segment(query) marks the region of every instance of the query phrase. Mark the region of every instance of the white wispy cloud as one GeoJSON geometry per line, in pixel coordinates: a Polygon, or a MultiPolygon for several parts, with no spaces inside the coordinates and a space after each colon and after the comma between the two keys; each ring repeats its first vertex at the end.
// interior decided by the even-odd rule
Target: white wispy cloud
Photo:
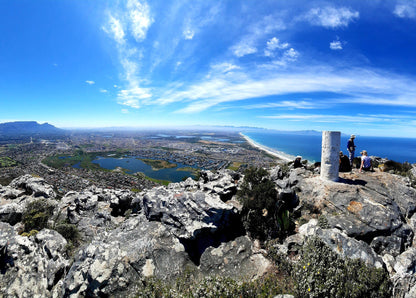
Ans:
{"type": "Polygon", "coordinates": [[[296,61],[300,55],[299,52],[292,48],[290,48],[284,52],[282,56],[272,61],[273,64],[276,65],[280,66],[285,67],[290,63],[296,61]]]}
{"type": "Polygon", "coordinates": [[[193,38],[195,34],[194,30],[193,30],[189,28],[187,28],[187,29],[183,31],[183,35],[185,39],[189,40],[193,39],[193,38]]]}
{"type": "Polygon", "coordinates": [[[150,89],[146,88],[137,87],[133,87],[129,89],[119,90],[117,99],[119,104],[131,107],[136,109],[140,108],[140,102],[141,100],[145,100],[152,97],[152,94],[150,93],[150,89]]]}
{"type": "Polygon", "coordinates": [[[267,44],[266,48],[264,51],[265,56],[273,56],[276,49],[285,49],[289,47],[289,43],[285,42],[286,43],[281,43],[279,39],[275,37],[274,37],[268,41],[267,41],[266,45],[267,44]]]}
{"type": "Polygon", "coordinates": [[[102,93],[106,93],[109,91],[105,89],[103,89],[98,90],[102,93]]]}
{"type": "Polygon", "coordinates": [[[204,27],[214,23],[216,21],[217,21],[223,11],[221,2],[199,2],[199,3],[195,1],[193,4],[191,9],[188,9],[183,26],[182,33],[183,37],[187,40],[193,39],[195,35],[199,33],[202,29],[204,27]]]}
{"type": "Polygon", "coordinates": [[[359,18],[359,12],[350,9],[345,7],[336,8],[334,7],[328,6],[323,8],[314,8],[308,11],[302,18],[306,20],[313,25],[326,27],[327,28],[333,28],[331,29],[342,27],[346,27],[352,22],[359,18]]]}
{"type": "Polygon", "coordinates": [[[214,76],[208,79],[189,86],[182,86],[177,90],[167,90],[154,101],[155,104],[168,104],[176,102],[181,102],[187,105],[176,112],[189,113],[200,112],[209,108],[223,103],[265,97],[275,95],[286,95],[294,93],[325,92],[340,94],[339,98],[332,98],[328,101],[332,104],[349,103],[363,103],[373,105],[401,106],[416,107],[416,82],[408,78],[387,73],[383,73],[366,69],[335,70],[331,68],[311,69],[276,74],[272,71],[262,74],[262,78],[257,77],[254,79],[236,72],[235,75],[214,76]]]}
{"type": "Polygon", "coordinates": [[[243,40],[239,43],[233,46],[231,49],[235,56],[240,58],[241,57],[251,54],[253,54],[257,52],[257,48],[253,45],[253,40],[249,39],[245,40],[243,40]]]}
{"type": "Polygon", "coordinates": [[[404,18],[412,18],[412,19],[416,18],[416,2],[412,1],[399,1],[398,5],[397,3],[393,12],[397,17],[404,18]]]}
{"type": "Polygon", "coordinates": [[[248,33],[243,36],[239,41],[230,48],[232,52],[235,56],[239,58],[247,55],[256,53],[258,50],[257,48],[259,40],[272,33],[286,29],[286,26],[279,16],[268,15],[264,17],[259,21],[253,24],[248,27],[248,33]]]}
{"type": "Polygon", "coordinates": [[[121,112],[124,114],[128,114],[129,112],[129,110],[127,109],[121,109],[121,112]]]}
{"type": "MultiPolygon", "coordinates": [[[[108,18],[107,24],[103,26],[103,30],[116,41],[119,60],[123,70],[120,76],[125,82],[125,88],[115,85],[113,87],[121,89],[117,95],[117,103],[134,108],[139,108],[141,105],[141,101],[151,97],[150,89],[142,87],[143,79],[139,77],[140,66],[140,62],[143,58],[142,51],[138,48],[146,37],[148,31],[154,20],[151,14],[150,7],[146,1],[134,0],[129,0],[126,2],[121,2],[120,6],[113,9],[108,18]]],[[[100,92],[108,92],[106,90],[100,92]]]]}
{"type": "Polygon", "coordinates": [[[121,21],[110,14],[109,13],[109,18],[108,22],[104,27],[103,25],[103,30],[108,34],[119,44],[124,44],[125,40],[124,41],[125,33],[121,21]]]}
{"type": "Polygon", "coordinates": [[[90,85],[96,84],[95,83],[95,81],[90,80],[86,80],[85,82],[90,85]]]}
{"type": "Polygon", "coordinates": [[[150,13],[150,8],[146,1],[130,0],[127,2],[127,6],[130,23],[130,27],[132,32],[133,37],[138,41],[141,41],[146,38],[147,32],[154,21],[150,13]]]}
{"type": "Polygon", "coordinates": [[[223,73],[227,73],[234,70],[238,70],[242,68],[234,64],[226,62],[223,63],[211,65],[212,70],[213,70],[216,72],[223,73]]]}
{"type": "Polygon", "coordinates": [[[307,101],[303,100],[299,101],[287,100],[282,100],[284,101],[276,102],[271,102],[259,104],[255,104],[243,106],[243,108],[248,109],[263,109],[276,108],[297,109],[315,109],[319,108],[328,107],[328,105],[327,104],[323,104],[316,102],[307,101]]]}
{"type": "Polygon", "coordinates": [[[330,42],[330,45],[329,46],[331,50],[342,50],[343,48],[341,41],[337,40],[333,40],[335,41],[330,42]]]}
{"type": "Polygon", "coordinates": [[[305,121],[325,123],[340,123],[338,122],[347,123],[369,123],[369,124],[381,122],[382,123],[388,122],[393,123],[405,123],[409,121],[409,117],[401,115],[369,114],[344,115],[342,114],[280,114],[278,115],[259,116],[260,118],[281,120],[292,121],[305,121]]]}

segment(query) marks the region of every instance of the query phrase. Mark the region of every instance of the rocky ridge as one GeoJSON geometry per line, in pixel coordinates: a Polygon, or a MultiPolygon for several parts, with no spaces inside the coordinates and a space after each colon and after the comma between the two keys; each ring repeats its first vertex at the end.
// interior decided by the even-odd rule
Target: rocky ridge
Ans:
{"type": "MultiPolygon", "coordinates": [[[[9,186],[0,187],[0,281],[0,293],[6,296],[30,297],[133,296],[140,286],[139,280],[151,276],[169,281],[188,271],[197,276],[220,275],[242,280],[254,279],[263,275],[274,266],[268,258],[267,252],[246,235],[240,219],[241,207],[236,199],[236,193],[243,176],[227,169],[216,173],[203,172],[199,181],[190,179],[164,187],[156,187],[137,193],[125,190],[105,189],[91,186],[81,192],[70,191],[60,199],[43,179],[26,175],[13,180],[9,186]],[[22,235],[24,228],[22,220],[30,203],[41,198],[51,204],[54,210],[47,227],[32,235],[22,235]],[[80,247],[71,255],[69,241],[52,228],[63,223],[75,226],[79,232],[80,247]]],[[[310,237],[318,237],[340,256],[360,259],[370,266],[387,270],[394,285],[393,293],[395,297],[409,297],[416,292],[416,246],[414,239],[416,228],[416,191],[404,177],[377,171],[373,173],[343,173],[339,182],[324,182],[314,171],[298,168],[284,174],[280,166],[270,169],[270,178],[274,181],[280,196],[287,196],[298,205],[294,211],[298,225],[295,233],[275,245],[278,251],[292,262],[296,262],[299,250],[310,237]]]]}

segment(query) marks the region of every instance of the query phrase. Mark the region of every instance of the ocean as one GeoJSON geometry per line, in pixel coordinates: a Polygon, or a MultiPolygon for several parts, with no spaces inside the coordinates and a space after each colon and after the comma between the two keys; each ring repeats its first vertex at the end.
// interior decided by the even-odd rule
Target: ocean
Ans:
{"type": "MultiPolygon", "coordinates": [[[[294,132],[284,132],[268,130],[263,131],[247,132],[242,133],[259,145],[277,153],[294,158],[299,155],[311,162],[321,161],[321,143],[322,141],[321,134],[316,133],[294,132]]],[[[356,147],[356,156],[360,156],[360,151],[367,150],[369,156],[376,156],[400,162],[405,162],[416,163],[416,138],[373,137],[356,135],[355,143],[356,147]]],[[[345,154],[349,154],[346,147],[349,135],[341,135],[341,149],[345,154]]]]}

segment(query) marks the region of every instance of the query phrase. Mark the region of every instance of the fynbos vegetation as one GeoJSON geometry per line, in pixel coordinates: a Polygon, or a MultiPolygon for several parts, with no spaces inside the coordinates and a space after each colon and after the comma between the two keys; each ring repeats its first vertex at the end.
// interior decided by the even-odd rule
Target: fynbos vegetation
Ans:
{"type": "Polygon", "coordinates": [[[244,227],[249,235],[254,238],[264,241],[269,239],[273,239],[284,234],[288,233],[293,226],[288,206],[285,201],[279,198],[274,182],[270,180],[268,171],[263,168],[250,168],[245,171],[244,180],[238,193],[239,199],[243,206],[242,215],[244,227]]]}

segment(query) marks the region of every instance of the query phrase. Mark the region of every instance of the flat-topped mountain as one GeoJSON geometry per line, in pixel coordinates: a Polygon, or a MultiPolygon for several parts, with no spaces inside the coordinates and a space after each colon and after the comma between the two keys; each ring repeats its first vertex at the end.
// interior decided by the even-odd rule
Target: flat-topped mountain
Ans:
{"type": "Polygon", "coordinates": [[[12,122],[0,123],[0,134],[34,134],[55,133],[59,133],[63,132],[63,130],[52,125],[48,123],[39,124],[35,121],[15,121],[17,122],[12,122]]]}
{"type": "Polygon", "coordinates": [[[15,121],[17,122],[12,122],[0,123],[0,135],[17,135],[40,134],[57,134],[62,133],[65,131],[47,123],[40,124],[35,121],[15,121]]]}

